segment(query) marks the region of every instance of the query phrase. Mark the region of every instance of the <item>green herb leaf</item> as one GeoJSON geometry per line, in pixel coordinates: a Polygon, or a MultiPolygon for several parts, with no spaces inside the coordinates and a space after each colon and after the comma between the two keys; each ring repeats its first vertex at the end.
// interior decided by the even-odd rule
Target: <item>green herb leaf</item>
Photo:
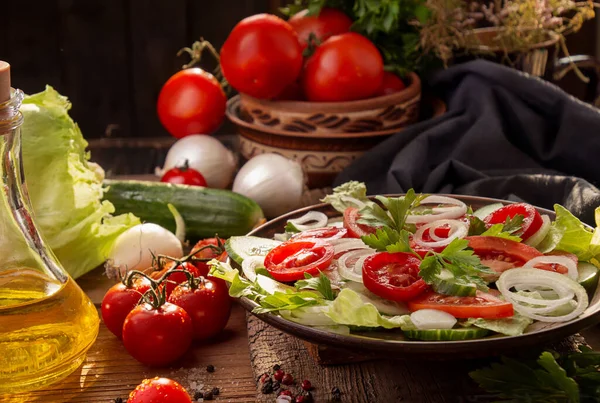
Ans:
{"type": "Polygon", "coordinates": [[[325,299],[330,300],[335,300],[335,295],[331,286],[330,279],[321,271],[318,277],[312,277],[309,273],[305,273],[305,280],[299,280],[295,283],[295,287],[299,290],[306,289],[312,289],[317,291],[322,294],[325,299]]]}
{"type": "Polygon", "coordinates": [[[301,232],[292,222],[288,221],[284,229],[286,233],[297,233],[301,232]]]}
{"type": "Polygon", "coordinates": [[[508,239],[513,241],[520,242],[521,238],[517,236],[511,235],[511,233],[504,230],[505,228],[504,224],[495,224],[481,234],[483,236],[490,236],[508,239]]]}
{"type": "Polygon", "coordinates": [[[487,227],[484,221],[482,220],[476,216],[472,215],[469,216],[469,229],[468,236],[472,236],[481,235],[485,232],[487,231],[487,227]]]}
{"type": "Polygon", "coordinates": [[[420,257],[411,249],[409,240],[410,234],[407,230],[403,230],[399,232],[387,227],[381,227],[373,234],[366,235],[361,237],[362,240],[366,245],[379,251],[386,251],[392,253],[399,252],[412,253],[420,257]]]}
{"type": "Polygon", "coordinates": [[[522,231],[523,229],[524,216],[520,214],[517,214],[513,217],[507,217],[503,225],[503,231],[512,234],[522,231]]]}
{"type": "Polygon", "coordinates": [[[405,229],[406,219],[411,210],[415,209],[427,195],[417,195],[413,189],[409,189],[404,197],[390,198],[382,196],[375,197],[383,204],[387,211],[380,206],[374,203],[369,204],[360,210],[360,218],[357,222],[375,227],[385,226],[397,231],[405,229]]]}

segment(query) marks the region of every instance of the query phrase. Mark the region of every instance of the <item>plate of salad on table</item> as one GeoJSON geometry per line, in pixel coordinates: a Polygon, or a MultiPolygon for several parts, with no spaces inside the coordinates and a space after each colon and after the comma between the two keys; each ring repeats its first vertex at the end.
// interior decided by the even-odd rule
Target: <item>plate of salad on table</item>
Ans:
{"type": "MultiPolygon", "coordinates": [[[[245,236],[230,237],[225,246],[230,258],[228,262],[212,262],[211,274],[228,281],[230,296],[238,297],[245,308],[269,324],[298,337],[314,343],[434,358],[452,358],[494,355],[553,342],[600,322],[600,293],[598,289],[600,258],[600,229],[589,227],[559,204],[551,212],[528,204],[471,196],[419,194],[410,189],[405,195],[368,196],[364,183],[349,182],[336,188],[318,204],[295,211],[268,222],[245,236]]],[[[600,222],[600,207],[596,212],[596,220],[600,222]]]]}

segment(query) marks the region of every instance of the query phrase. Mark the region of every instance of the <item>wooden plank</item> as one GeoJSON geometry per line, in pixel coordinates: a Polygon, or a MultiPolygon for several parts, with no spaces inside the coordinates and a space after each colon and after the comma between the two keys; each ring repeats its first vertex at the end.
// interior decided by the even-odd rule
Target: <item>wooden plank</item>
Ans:
{"type": "Polygon", "coordinates": [[[188,62],[183,58],[177,58],[176,54],[180,48],[188,45],[186,38],[186,0],[131,0],[129,5],[131,57],[130,61],[131,67],[130,71],[133,88],[135,107],[133,112],[134,130],[130,135],[147,137],[166,136],[167,133],[160,123],[156,113],[156,103],[160,90],[169,77],[180,69],[182,64],[188,62]]]}
{"type": "Polygon", "coordinates": [[[24,0],[22,1],[9,1],[3,2],[3,11],[0,16],[0,58],[8,61],[11,65],[13,86],[21,89],[27,93],[34,93],[44,90],[46,84],[53,85],[59,92],[62,88],[59,57],[59,16],[56,0],[50,0],[41,2],[33,0],[24,0]]]}
{"type": "MultiPolygon", "coordinates": [[[[205,390],[217,387],[221,390],[217,400],[232,402],[253,402],[255,398],[255,383],[250,366],[248,350],[245,312],[241,306],[234,304],[231,317],[225,330],[216,341],[194,345],[186,357],[168,368],[150,368],[138,363],[128,354],[120,341],[101,324],[99,336],[89,352],[85,362],[80,368],[64,380],[51,387],[31,393],[0,397],[0,403],[34,402],[47,403],[105,403],[113,402],[115,398],[120,397],[125,401],[130,391],[145,378],[164,376],[180,382],[191,394],[200,389],[205,390]],[[217,369],[212,373],[208,373],[205,367],[210,364],[217,369]]],[[[100,268],[78,279],[79,284],[98,307],[105,292],[114,282],[106,278],[100,268]]]]}
{"type": "MultiPolygon", "coordinates": [[[[105,135],[110,135],[118,137],[119,133],[129,133],[131,129],[129,117],[130,107],[130,89],[127,72],[127,55],[126,42],[127,22],[122,0],[88,0],[84,1],[66,0],[59,0],[61,36],[61,59],[64,94],[68,96],[73,104],[72,117],[79,123],[86,138],[96,138],[105,135]]],[[[57,24],[55,19],[52,24],[57,24]]]]}

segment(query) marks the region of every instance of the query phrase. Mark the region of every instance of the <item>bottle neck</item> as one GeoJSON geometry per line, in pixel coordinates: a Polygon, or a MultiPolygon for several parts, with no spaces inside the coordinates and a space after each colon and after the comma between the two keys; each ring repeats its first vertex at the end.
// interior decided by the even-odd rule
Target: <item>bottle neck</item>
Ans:
{"type": "Polygon", "coordinates": [[[7,101],[0,104],[0,135],[3,135],[20,127],[23,121],[23,117],[19,110],[21,106],[24,96],[23,91],[16,89],[11,89],[11,98],[7,101]]]}

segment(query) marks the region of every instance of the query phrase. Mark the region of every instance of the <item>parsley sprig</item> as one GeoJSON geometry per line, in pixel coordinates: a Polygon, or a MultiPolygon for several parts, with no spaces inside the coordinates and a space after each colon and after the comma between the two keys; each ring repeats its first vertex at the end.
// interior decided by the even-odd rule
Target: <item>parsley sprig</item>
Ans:
{"type": "Polygon", "coordinates": [[[596,352],[585,346],[579,346],[580,351],[561,355],[551,351],[544,351],[536,361],[526,361],[503,357],[500,363],[494,363],[488,367],[476,370],[469,374],[479,385],[483,389],[494,394],[504,402],[522,401],[543,403],[552,402],[576,403],[583,402],[597,402],[600,388],[600,353],[596,352]]]}
{"type": "Polygon", "coordinates": [[[470,216],[469,219],[470,223],[469,230],[469,236],[475,235],[490,236],[503,238],[519,242],[522,240],[519,236],[523,229],[524,215],[518,214],[513,217],[507,217],[504,223],[493,224],[488,228],[484,221],[475,216],[470,216]]]}
{"type": "Polygon", "coordinates": [[[422,200],[429,196],[425,194],[416,194],[414,190],[410,189],[405,196],[394,198],[390,198],[382,196],[376,196],[376,199],[382,203],[385,208],[375,203],[371,203],[367,205],[360,210],[360,216],[359,223],[375,227],[380,227],[384,226],[389,228],[398,232],[405,229],[407,217],[411,211],[417,208],[422,200]]]}

